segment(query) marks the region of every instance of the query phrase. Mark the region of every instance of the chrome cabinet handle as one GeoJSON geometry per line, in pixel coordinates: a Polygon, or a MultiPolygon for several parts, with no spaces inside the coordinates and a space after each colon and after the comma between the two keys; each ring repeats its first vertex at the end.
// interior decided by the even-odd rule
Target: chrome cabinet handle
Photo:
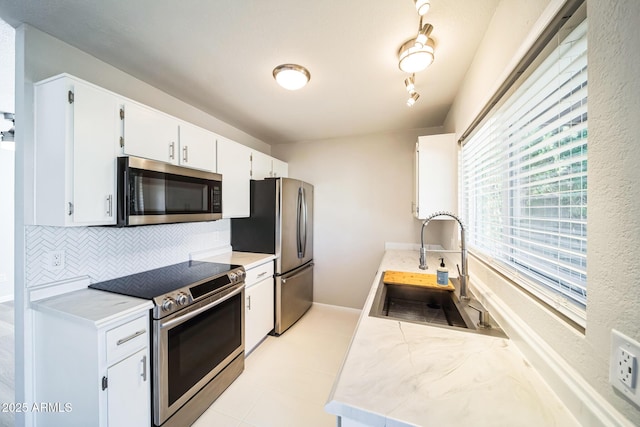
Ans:
{"type": "Polygon", "coordinates": [[[169,146],[169,157],[170,159],[174,159],[175,157],[175,143],[176,142],[172,141],[169,146]]]}
{"type": "Polygon", "coordinates": [[[257,278],[259,278],[267,274],[269,272],[265,271],[257,275],[257,278]]]}
{"type": "Polygon", "coordinates": [[[247,309],[250,310],[251,310],[251,295],[247,296],[247,309]]]}
{"type": "Polygon", "coordinates": [[[146,333],[146,329],[142,329],[144,330],[140,330],[126,337],[121,339],[116,342],[116,345],[121,345],[137,337],[146,333]]]}
{"type": "Polygon", "coordinates": [[[108,195],[107,198],[107,209],[106,214],[108,217],[112,217],[113,215],[113,209],[112,211],[113,205],[113,197],[112,195],[108,195]]]}
{"type": "Polygon", "coordinates": [[[144,355],[141,361],[142,365],[142,371],[141,376],[144,382],[148,381],[147,380],[147,357],[148,356],[144,355]]]}
{"type": "Polygon", "coordinates": [[[184,162],[188,162],[188,146],[185,146],[183,149],[183,160],[184,162]]]}

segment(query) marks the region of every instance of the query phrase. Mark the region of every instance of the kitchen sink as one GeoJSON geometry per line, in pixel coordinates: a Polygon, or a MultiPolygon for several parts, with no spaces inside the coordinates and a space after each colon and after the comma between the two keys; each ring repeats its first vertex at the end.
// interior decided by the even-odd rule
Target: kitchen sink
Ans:
{"type": "MultiPolygon", "coordinates": [[[[479,326],[479,313],[484,312],[486,317],[486,311],[477,301],[469,302],[460,300],[455,292],[450,291],[412,285],[386,283],[381,279],[370,311],[369,316],[409,322],[459,330],[498,337],[507,338],[506,333],[496,324],[490,321],[490,326],[479,326]]],[[[457,289],[457,279],[451,279],[457,289]]]]}

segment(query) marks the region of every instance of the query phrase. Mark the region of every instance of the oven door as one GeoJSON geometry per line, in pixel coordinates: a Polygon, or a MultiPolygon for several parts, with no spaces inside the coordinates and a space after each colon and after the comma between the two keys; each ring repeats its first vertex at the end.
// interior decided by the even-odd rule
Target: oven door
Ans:
{"type": "Polygon", "coordinates": [[[161,425],[195,395],[235,358],[244,352],[244,283],[240,283],[218,294],[165,318],[153,321],[154,337],[153,372],[154,384],[153,388],[154,400],[153,416],[155,425],[161,425]]]}

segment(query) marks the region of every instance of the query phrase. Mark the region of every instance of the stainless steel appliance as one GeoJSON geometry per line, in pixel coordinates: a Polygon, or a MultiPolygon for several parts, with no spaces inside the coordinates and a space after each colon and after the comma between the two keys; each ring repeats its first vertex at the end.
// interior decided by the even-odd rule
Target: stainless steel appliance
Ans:
{"type": "Polygon", "coordinates": [[[169,427],[191,425],[244,370],[244,285],[245,269],[236,265],[191,261],[90,285],[91,288],[152,300],[155,305],[152,311],[152,413],[155,426],[169,427]]]}
{"type": "Polygon", "coordinates": [[[251,214],[249,218],[239,218],[231,220],[231,242],[234,250],[276,254],[275,270],[275,335],[281,334],[298,320],[311,306],[313,299],[313,186],[303,181],[287,178],[268,178],[260,181],[251,181],[251,214]]]}
{"type": "Polygon", "coordinates": [[[222,176],[218,174],[135,157],[119,157],[117,164],[117,226],[125,226],[215,220],[222,218],[222,176]]]}

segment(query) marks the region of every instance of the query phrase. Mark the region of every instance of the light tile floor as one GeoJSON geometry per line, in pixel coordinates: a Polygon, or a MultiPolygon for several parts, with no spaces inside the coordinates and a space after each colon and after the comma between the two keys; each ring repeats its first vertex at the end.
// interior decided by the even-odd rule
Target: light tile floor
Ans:
{"type": "Polygon", "coordinates": [[[324,407],[356,326],[361,311],[333,306],[314,304],[304,316],[280,337],[269,336],[245,359],[245,370],[240,376],[192,426],[197,427],[301,427],[336,427],[336,418],[325,412],[324,407]]]}

